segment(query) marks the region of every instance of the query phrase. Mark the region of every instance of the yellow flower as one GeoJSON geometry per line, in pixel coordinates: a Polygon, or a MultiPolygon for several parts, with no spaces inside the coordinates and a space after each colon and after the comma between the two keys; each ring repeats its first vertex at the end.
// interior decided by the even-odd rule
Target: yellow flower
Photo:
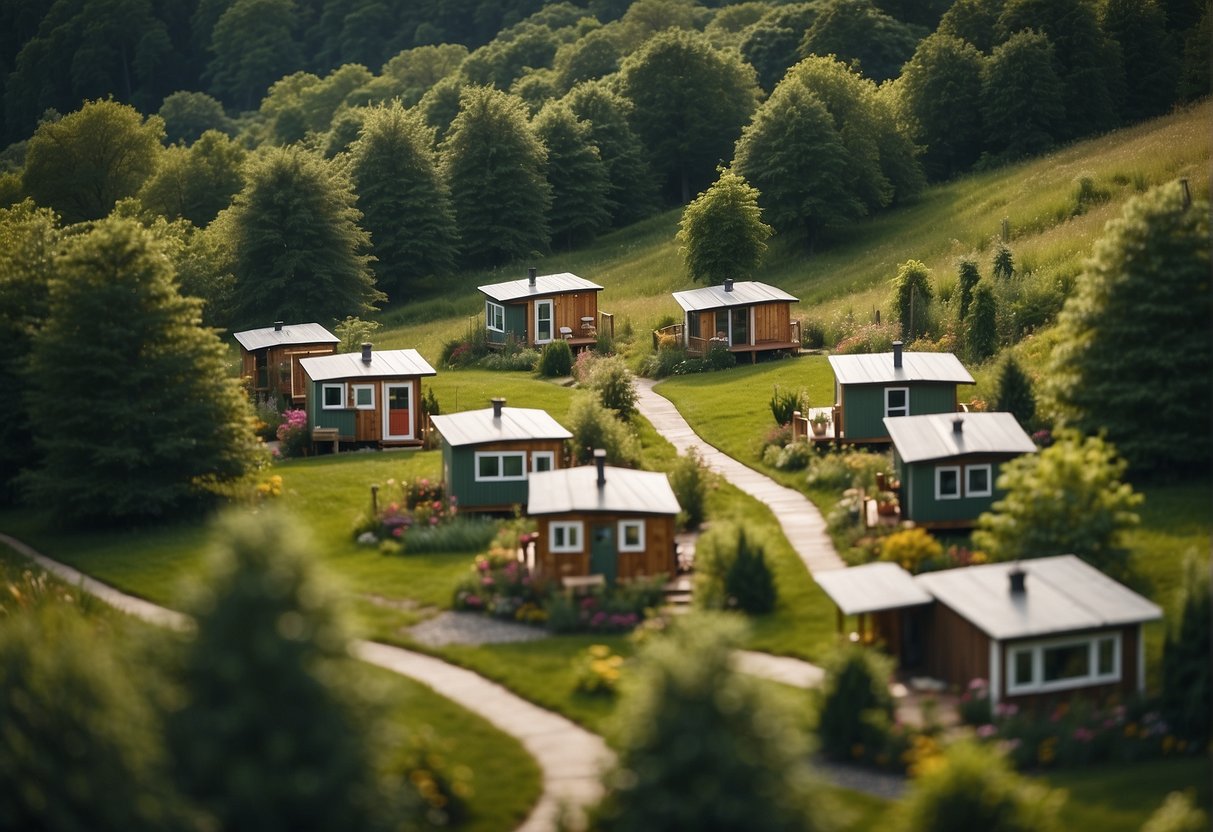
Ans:
{"type": "Polygon", "coordinates": [[[588,651],[591,656],[598,659],[602,659],[607,658],[610,654],[610,649],[607,645],[596,644],[588,648],[588,651]]]}

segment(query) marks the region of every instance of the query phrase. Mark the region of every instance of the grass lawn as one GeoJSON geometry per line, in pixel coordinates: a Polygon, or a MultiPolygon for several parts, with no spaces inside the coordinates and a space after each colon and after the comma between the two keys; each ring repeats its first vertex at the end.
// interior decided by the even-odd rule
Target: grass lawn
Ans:
{"type": "Polygon", "coordinates": [[[1136,832],[1170,792],[1190,790],[1197,804],[1208,814],[1213,808],[1210,790],[1212,772],[1209,757],[1170,759],[1130,764],[1113,764],[1055,772],[1041,778],[1048,786],[1067,789],[1069,797],[1061,813],[1063,828],[1096,832],[1136,832]]]}

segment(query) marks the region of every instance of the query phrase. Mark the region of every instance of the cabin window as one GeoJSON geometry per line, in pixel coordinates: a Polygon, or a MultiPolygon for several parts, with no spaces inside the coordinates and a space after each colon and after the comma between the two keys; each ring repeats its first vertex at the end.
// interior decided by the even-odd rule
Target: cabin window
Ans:
{"type": "Polygon", "coordinates": [[[960,484],[960,468],[956,466],[936,466],[935,471],[935,481],[936,499],[942,500],[959,499],[961,495],[960,484]]]}
{"type": "Polygon", "coordinates": [[[345,409],[345,384],[324,384],[322,387],[322,409],[345,409]]]}
{"type": "Polygon", "coordinates": [[[504,332],[504,306],[490,301],[486,301],[486,325],[487,329],[498,332],[504,332]]]}
{"type": "Polygon", "coordinates": [[[475,481],[505,481],[520,480],[525,478],[525,452],[476,452],[475,457],[476,472],[475,481]]]}
{"type": "Polygon", "coordinates": [[[532,451],[531,456],[531,472],[540,472],[553,470],[555,453],[551,451],[532,451]]]}
{"type": "Polygon", "coordinates": [[[909,389],[903,387],[899,388],[885,388],[885,416],[890,417],[909,416],[909,389]]]}
{"type": "Polygon", "coordinates": [[[375,406],[374,391],[374,385],[353,385],[354,406],[356,410],[373,410],[375,406]]]}
{"type": "Polygon", "coordinates": [[[641,552],[645,550],[645,520],[623,520],[619,522],[619,552],[641,552]]]}
{"type": "Polygon", "coordinates": [[[750,329],[749,325],[750,307],[741,307],[732,309],[731,318],[730,345],[748,345],[750,341],[750,329]]]}
{"type": "Polygon", "coordinates": [[[992,469],[990,464],[967,466],[965,470],[965,497],[977,497],[990,496],[992,492],[992,469]]]}
{"type": "Polygon", "coordinates": [[[256,376],[255,385],[257,389],[264,389],[268,388],[269,377],[268,374],[268,349],[259,350],[254,353],[254,360],[256,376]]]}
{"type": "Polygon", "coordinates": [[[722,309],[715,312],[715,337],[728,339],[729,329],[729,314],[727,309],[722,309]]]}
{"type": "Polygon", "coordinates": [[[569,522],[554,522],[549,525],[550,537],[549,550],[554,553],[578,553],[582,551],[583,525],[582,521],[573,521],[569,522]]]}
{"type": "Polygon", "coordinates": [[[1120,675],[1121,638],[1119,632],[1078,638],[1057,639],[1016,645],[1009,649],[1007,661],[1008,693],[1014,694],[1046,692],[1119,681],[1120,675]]]}
{"type": "Polygon", "coordinates": [[[535,343],[547,343],[553,339],[554,302],[548,298],[547,300],[536,300],[535,305],[535,343]]]}
{"type": "Polygon", "coordinates": [[[701,338],[701,317],[699,311],[692,311],[687,314],[687,333],[688,337],[697,338],[701,338]]]}

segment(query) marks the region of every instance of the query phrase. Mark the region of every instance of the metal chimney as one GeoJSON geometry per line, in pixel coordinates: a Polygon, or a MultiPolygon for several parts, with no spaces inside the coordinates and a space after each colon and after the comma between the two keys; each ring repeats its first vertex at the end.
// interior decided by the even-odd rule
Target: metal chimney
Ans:
{"type": "Polygon", "coordinates": [[[594,452],[594,459],[597,469],[597,485],[600,490],[604,487],[606,481],[605,474],[606,452],[604,449],[596,449],[594,452]]]}
{"type": "Polygon", "coordinates": [[[284,321],[274,321],[274,331],[279,332],[283,331],[284,321]]]}
{"type": "Polygon", "coordinates": [[[1008,573],[1010,594],[1014,595],[1022,595],[1026,594],[1026,572],[1016,562],[1008,573]]]}
{"type": "Polygon", "coordinates": [[[528,267],[528,282],[530,287],[534,288],[536,285],[536,267],[528,267]]]}
{"type": "Polygon", "coordinates": [[[724,282],[724,292],[732,292],[734,288],[734,280],[731,278],[726,278],[724,282]]]}
{"type": "Polygon", "coordinates": [[[963,430],[963,417],[958,416],[953,419],[952,425],[953,433],[957,434],[961,434],[963,430]]]}
{"type": "Polygon", "coordinates": [[[903,360],[903,342],[899,340],[892,341],[893,355],[893,365],[896,370],[902,368],[903,360]]]}
{"type": "Polygon", "coordinates": [[[501,420],[503,408],[506,402],[506,399],[502,397],[493,397],[491,401],[493,409],[493,416],[494,420],[501,420]]]}
{"type": "Polygon", "coordinates": [[[369,342],[365,342],[361,345],[362,351],[361,359],[363,363],[367,365],[371,364],[372,358],[372,344],[369,342]]]}

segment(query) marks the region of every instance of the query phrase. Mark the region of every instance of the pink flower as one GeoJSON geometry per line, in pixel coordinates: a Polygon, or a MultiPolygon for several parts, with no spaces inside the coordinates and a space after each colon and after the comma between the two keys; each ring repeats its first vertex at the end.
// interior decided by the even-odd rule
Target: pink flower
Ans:
{"type": "Polygon", "coordinates": [[[495,585],[495,581],[493,577],[486,575],[481,580],[481,585],[486,587],[490,587],[495,585]]]}
{"type": "Polygon", "coordinates": [[[432,502],[431,506],[433,510],[437,511],[441,510],[442,506],[441,502],[436,500],[432,502]]]}
{"type": "Polygon", "coordinates": [[[402,537],[404,530],[402,526],[396,526],[392,531],[392,535],[397,538],[402,537]]]}
{"type": "Polygon", "coordinates": [[[997,728],[991,724],[981,725],[977,730],[977,735],[984,739],[994,736],[997,732],[997,728]]]}
{"type": "Polygon", "coordinates": [[[436,526],[438,523],[438,517],[432,515],[429,519],[429,524],[432,526],[436,526]]]}

